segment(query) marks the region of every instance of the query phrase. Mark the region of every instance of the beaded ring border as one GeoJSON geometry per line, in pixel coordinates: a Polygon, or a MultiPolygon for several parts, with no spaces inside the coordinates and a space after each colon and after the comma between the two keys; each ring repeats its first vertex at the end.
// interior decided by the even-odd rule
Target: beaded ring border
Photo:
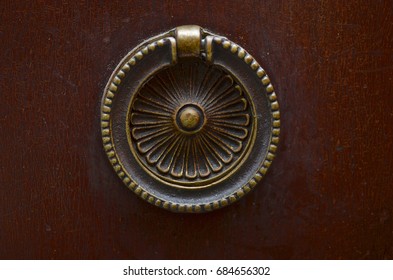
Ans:
{"type": "Polygon", "coordinates": [[[104,149],[112,166],[119,177],[127,187],[144,200],[154,205],[174,212],[193,213],[207,212],[224,207],[238,200],[246,194],[250,192],[265,175],[275,156],[279,140],[280,128],[280,117],[279,106],[274,89],[266,72],[250,54],[238,45],[224,37],[213,35],[214,42],[234,55],[235,55],[250,67],[260,80],[264,87],[270,103],[272,121],[272,135],[267,153],[254,176],[244,185],[230,195],[205,204],[181,204],[163,200],[149,193],[141,186],[136,183],[124,168],[118,157],[114,147],[111,126],[111,109],[112,101],[115,97],[122,80],[131,70],[133,66],[140,62],[145,56],[153,52],[157,48],[162,47],[167,40],[174,41],[174,38],[164,38],[170,36],[168,32],[164,34],[153,38],[149,41],[138,46],[127,55],[117,67],[105,88],[101,106],[101,132],[104,149]],[[125,62],[126,58],[130,58],[125,62]]]}

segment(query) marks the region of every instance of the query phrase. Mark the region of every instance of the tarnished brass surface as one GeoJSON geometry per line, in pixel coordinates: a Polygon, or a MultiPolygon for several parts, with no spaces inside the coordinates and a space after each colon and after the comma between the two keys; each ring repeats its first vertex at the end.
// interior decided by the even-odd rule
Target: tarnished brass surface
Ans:
{"type": "Polygon", "coordinates": [[[192,133],[196,133],[199,129],[198,128],[202,128],[203,126],[203,112],[190,104],[188,104],[184,106],[177,112],[176,117],[176,122],[178,126],[179,129],[182,130],[192,133]]]}
{"type": "Polygon", "coordinates": [[[201,52],[201,29],[199,26],[191,25],[187,25],[185,26],[180,26],[175,29],[175,35],[178,53],[178,57],[198,57],[201,52]]]}
{"type": "Polygon", "coordinates": [[[213,210],[230,204],[249,192],[264,176],[274,157],[277,146],[280,123],[277,98],[269,79],[265,72],[250,54],[237,45],[225,38],[206,31],[197,26],[182,26],[146,41],[137,47],[125,57],[113,74],[105,90],[101,110],[101,123],[104,148],[115,170],[124,183],[138,195],[152,204],[175,212],[200,212],[213,210]]]}
{"type": "Polygon", "coordinates": [[[161,70],[142,86],[136,95],[130,110],[130,146],[134,155],[150,175],[174,187],[199,188],[206,188],[218,183],[236,171],[247,158],[248,153],[254,141],[256,120],[250,116],[255,115],[251,101],[247,94],[235,81],[233,77],[214,66],[208,66],[203,62],[180,62],[172,67],[161,70]]]}

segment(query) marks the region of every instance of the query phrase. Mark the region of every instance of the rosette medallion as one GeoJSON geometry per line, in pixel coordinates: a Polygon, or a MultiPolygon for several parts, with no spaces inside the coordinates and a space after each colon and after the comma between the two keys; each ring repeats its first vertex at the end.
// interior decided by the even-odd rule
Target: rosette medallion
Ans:
{"type": "Polygon", "coordinates": [[[125,56],[113,73],[105,89],[101,109],[101,129],[104,149],[115,171],[127,187],[149,203],[174,212],[205,212],[223,207],[239,199],[255,187],[266,173],[276,153],[280,128],[280,116],[276,93],[265,71],[253,57],[238,45],[222,37],[195,26],[181,26],[143,42],[125,56]]]}
{"type": "Polygon", "coordinates": [[[193,62],[195,63],[179,63],[175,66],[160,71],[141,87],[134,100],[130,112],[131,148],[139,161],[150,174],[177,187],[197,188],[206,187],[218,180],[240,165],[245,158],[252,138],[254,121],[252,117],[253,113],[247,96],[230,75],[215,67],[193,62]]]}

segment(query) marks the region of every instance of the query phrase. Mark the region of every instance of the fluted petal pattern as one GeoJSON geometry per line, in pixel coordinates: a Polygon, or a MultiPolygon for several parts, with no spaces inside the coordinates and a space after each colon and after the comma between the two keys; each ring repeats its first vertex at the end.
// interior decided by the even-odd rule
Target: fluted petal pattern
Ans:
{"type": "Polygon", "coordinates": [[[151,172],[160,178],[181,186],[202,180],[213,180],[221,177],[236,165],[246,151],[246,147],[250,142],[250,137],[253,127],[253,121],[249,99],[242,89],[229,74],[213,66],[209,67],[201,63],[182,63],[164,70],[155,75],[141,88],[133,102],[130,112],[130,129],[133,148],[140,162],[151,172]],[[190,106],[200,123],[195,124],[195,130],[184,130],[178,122],[181,108],[190,106]]]}

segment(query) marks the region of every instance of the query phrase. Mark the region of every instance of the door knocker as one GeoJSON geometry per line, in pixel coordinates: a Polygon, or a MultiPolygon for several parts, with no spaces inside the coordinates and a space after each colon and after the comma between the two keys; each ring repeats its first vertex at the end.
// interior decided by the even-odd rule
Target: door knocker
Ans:
{"type": "Polygon", "coordinates": [[[241,47],[224,37],[212,33],[197,26],[190,25],[179,27],[145,41],[125,56],[113,73],[104,91],[101,108],[101,127],[104,149],[115,171],[129,189],[149,203],[174,212],[205,212],[220,208],[236,201],[254,188],[266,173],[275,155],[279,139],[280,125],[280,116],[277,98],[272,85],[265,71],[254,58],[241,47]]]}

